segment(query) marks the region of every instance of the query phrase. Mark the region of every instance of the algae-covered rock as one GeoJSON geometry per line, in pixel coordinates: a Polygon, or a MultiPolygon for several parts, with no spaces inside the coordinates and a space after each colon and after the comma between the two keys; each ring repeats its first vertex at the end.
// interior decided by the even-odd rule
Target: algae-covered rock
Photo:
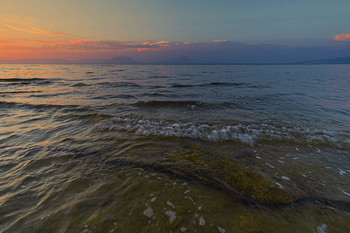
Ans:
{"type": "Polygon", "coordinates": [[[222,158],[214,159],[216,160],[203,159],[197,154],[193,154],[186,157],[189,162],[185,166],[196,167],[197,174],[203,175],[206,177],[196,177],[206,181],[210,180],[210,182],[221,188],[225,189],[236,194],[241,198],[250,201],[265,204],[286,204],[294,202],[295,198],[291,194],[277,186],[249,167],[242,163],[234,159],[222,158]]]}
{"type": "Polygon", "coordinates": [[[265,204],[286,204],[294,202],[297,199],[295,195],[280,187],[265,177],[259,172],[254,170],[239,160],[232,157],[223,156],[210,154],[197,146],[195,146],[187,150],[177,150],[172,153],[167,150],[166,153],[158,153],[162,150],[158,148],[151,153],[145,153],[145,151],[149,152],[153,151],[150,148],[138,147],[123,154],[125,157],[116,158],[110,163],[119,166],[135,166],[158,171],[168,173],[188,179],[195,179],[207,185],[220,189],[228,191],[237,198],[250,202],[265,204]]]}

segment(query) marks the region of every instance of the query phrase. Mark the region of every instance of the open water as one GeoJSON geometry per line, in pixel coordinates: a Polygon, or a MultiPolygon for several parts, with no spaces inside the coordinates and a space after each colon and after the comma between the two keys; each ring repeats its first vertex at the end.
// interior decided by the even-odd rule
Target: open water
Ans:
{"type": "Polygon", "coordinates": [[[313,233],[350,232],[350,65],[152,65],[0,65],[0,232],[217,232],[258,233],[308,232],[313,233]]]}

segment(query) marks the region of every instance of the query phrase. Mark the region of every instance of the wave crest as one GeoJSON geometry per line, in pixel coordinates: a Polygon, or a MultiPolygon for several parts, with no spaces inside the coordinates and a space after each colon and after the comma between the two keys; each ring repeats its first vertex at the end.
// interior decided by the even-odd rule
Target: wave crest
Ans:
{"type": "Polygon", "coordinates": [[[163,120],[159,121],[140,119],[124,118],[115,117],[103,120],[95,126],[101,130],[108,130],[125,131],[139,135],[150,136],[180,137],[198,139],[208,141],[239,141],[246,144],[253,145],[260,142],[272,141],[278,141],[284,143],[319,144],[327,146],[334,146],[338,148],[350,148],[350,132],[343,132],[326,130],[295,127],[289,127],[263,123],[259,124],[250,124],[240,123],[233,125],[213,125],[190,122],[172,122],[163,120]]]}

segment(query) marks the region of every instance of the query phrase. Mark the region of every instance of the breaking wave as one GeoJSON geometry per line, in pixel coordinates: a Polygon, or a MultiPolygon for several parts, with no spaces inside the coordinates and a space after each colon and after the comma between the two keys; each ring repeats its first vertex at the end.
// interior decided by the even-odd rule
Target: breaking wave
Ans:
{"type": "Polygon", "coordinates": [[[345,132],[305,128],[280,126],[272,124],[260,123],[262,124],[250,124],[240,123],[229,125],[213,125],[190,122],[172,122],[164,120],[159,121],[139,119],[114,117],[109,119],[105,119],[96,124],[96,128],[103,130],[109,130],[124,131],[138,135],[149,136],[183,137],[210,141],[239,141],[246,144],[253,145],[257,143],[270,141],[271,142],[292,143],[296,143],[327,146],[342,148],[350,148],[350,132],[345,132]]]}

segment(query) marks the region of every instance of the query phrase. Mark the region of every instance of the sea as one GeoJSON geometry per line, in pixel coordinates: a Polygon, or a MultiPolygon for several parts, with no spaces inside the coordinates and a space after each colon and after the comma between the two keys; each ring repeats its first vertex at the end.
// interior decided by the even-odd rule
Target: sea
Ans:
{"type": "Polygon", "coordinates": [[[350,233],[350,65],[107,65],[76,65],[0,64],[0,232],[48,232],[124,232],[128,233],[141,232],[298,233],[350,233]]]}

